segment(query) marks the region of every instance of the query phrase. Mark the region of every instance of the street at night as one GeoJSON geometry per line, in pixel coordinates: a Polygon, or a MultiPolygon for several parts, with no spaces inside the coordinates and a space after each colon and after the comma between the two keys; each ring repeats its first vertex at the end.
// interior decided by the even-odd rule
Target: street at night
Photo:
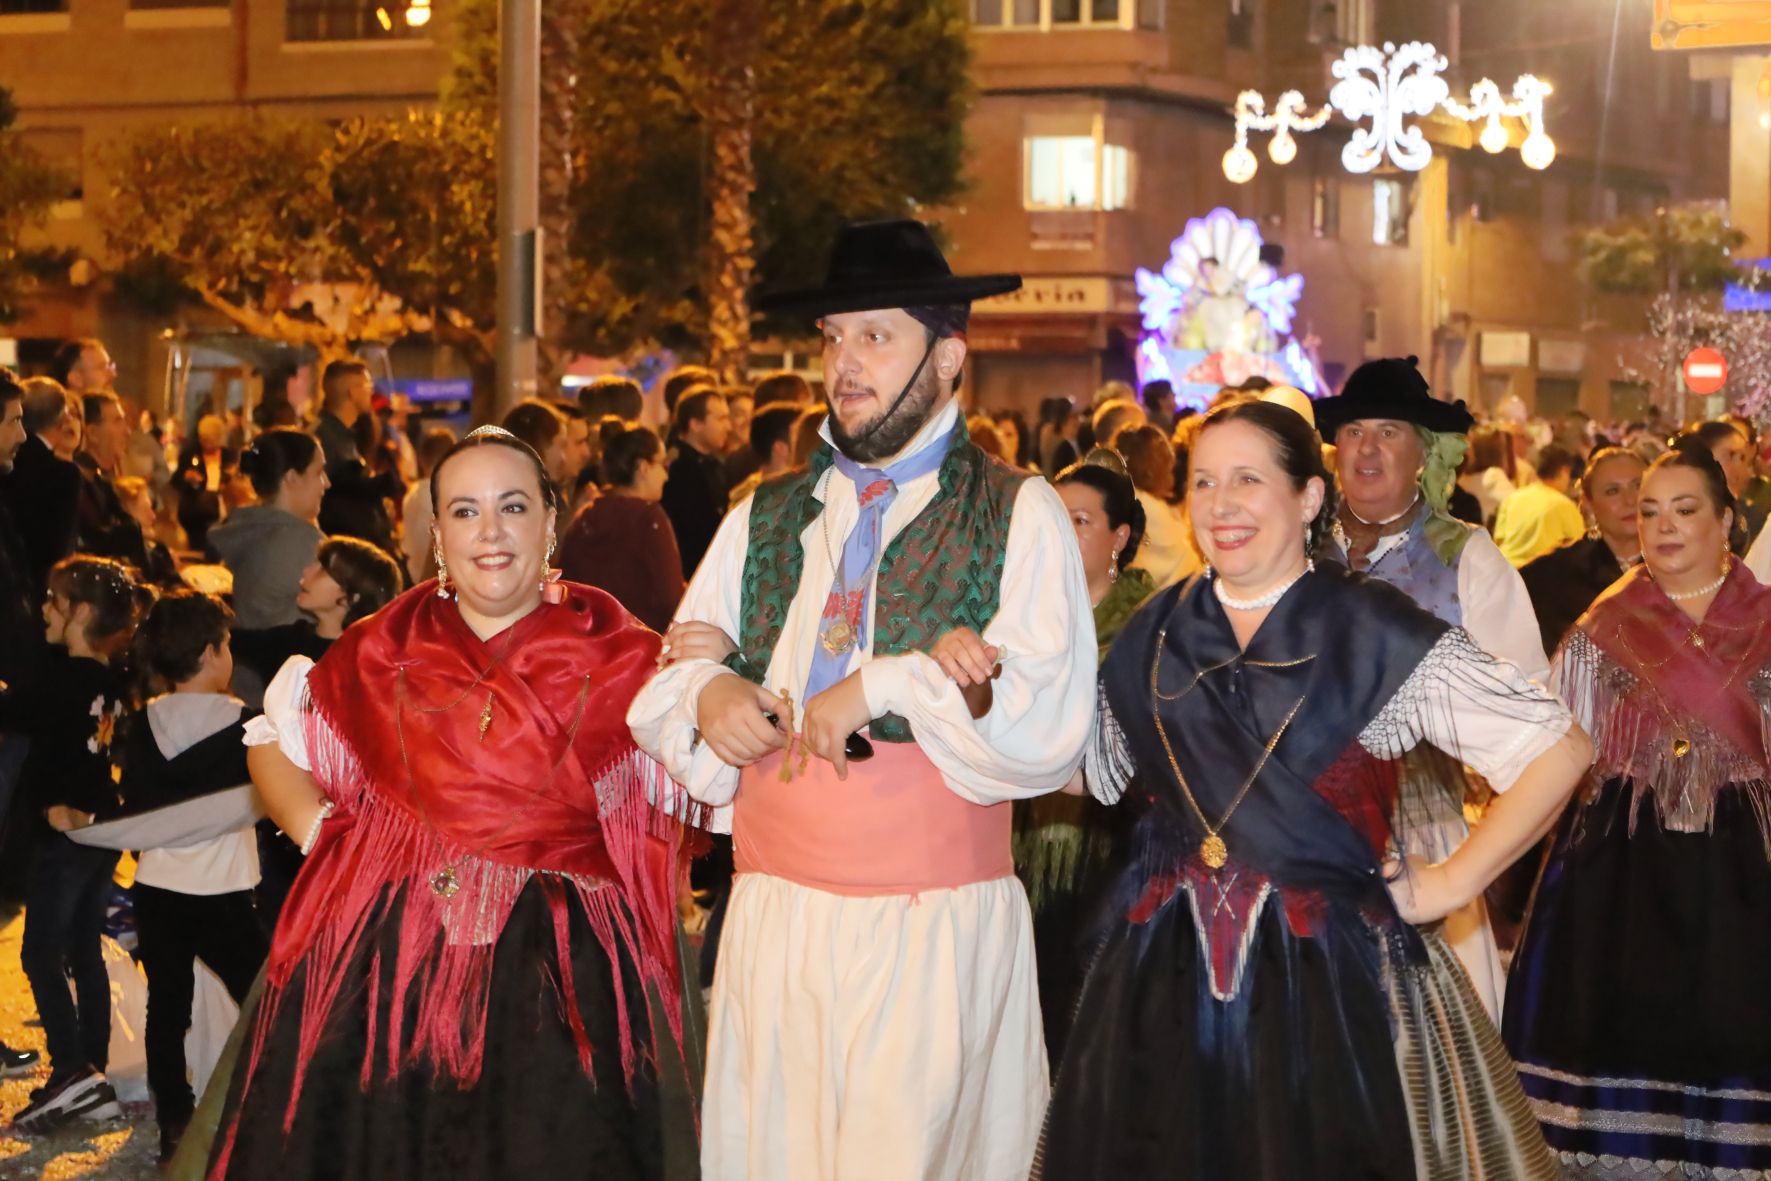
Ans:
{"type": "Polygon", "coordinates": [[[0,1181],[1771,1181],[1771,0],[0,0],[0,1181]]]}

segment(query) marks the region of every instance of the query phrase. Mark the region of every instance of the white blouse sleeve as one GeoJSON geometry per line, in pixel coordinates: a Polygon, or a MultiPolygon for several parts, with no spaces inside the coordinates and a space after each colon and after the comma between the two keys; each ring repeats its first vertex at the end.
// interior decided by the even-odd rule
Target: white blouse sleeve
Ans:
{"type": "MultiPolygon", "coordinates": [[[[657,761],[695,800],[712,808],[710,830],[719,833],[730,832],[732,803],[739,783],[739,770],[724,763],[698,735],[698,706],[701,693],[717,677],[736,675],[721,663],[704,659],[678,660],[656,673],[631,702],[626,720],[639,747],[657,761]]],[[[692,620],[711,624],[732,637],[740,635],[741,587],[749,539],[751,498],[747,498],[727,512],[706,555],[688,585],[674,617],[678,621],[692,620]]]]}
{"type": "Polygon", "coordinates": [[[1509,662],[1538,684],[1546,684],[1549,667],[1535,613],[1522,578],[1485,530],[1473,530],[1458,564],[1458,589],[1462,610],[1463,628],[1477,645],[1500,660],[1509,662]]]}
{"type": "Polygon", "coordinates": [[[246,746],[278,745],[286,757],[303,771],[311,771],[306,742],[307,681],[314,662],[306,656],[289,657],[264,690],[264,713],[248,720],[244,728],[244,742],[246,746]]]}
{"type": "Polygon", "coordinates": [[[1557,743],[1575,722],[1565,705],[1527,677],[1515,665],[1488,654],[1460,627],[1445,632],[1373,722],[1360,734],[1360,744],[1378,758],[1398,758],[1423,740],[1471,766],[1498,792],[1508,789],[1534,760],[1557,743]]]}
{"type": "Polygon", "coordinates": [[[974,720],[958,686],[925,651],[876,657],[861,668],[861,683],[873,717],[896,712],[911,724],[918,745],[940,772],[949,789],[966,800],[983,805],[1040,795],[1064,787],[1078,767],[1095,727],[1097,649],[1092,610],[1072,527],[1062,501],[1044,480],[1030,478],[1020,488],[1011,520],[996,615],[984,629],[982,640],[1009,653],[993,686],[993,703],[984,717],[974,720]]]}

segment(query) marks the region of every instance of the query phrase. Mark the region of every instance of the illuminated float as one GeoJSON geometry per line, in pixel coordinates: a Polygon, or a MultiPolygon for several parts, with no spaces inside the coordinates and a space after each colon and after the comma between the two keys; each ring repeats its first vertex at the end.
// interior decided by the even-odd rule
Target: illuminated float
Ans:
{"type": "Polygon", "coordinates": [[[1178,403],[1203,406],[1219,388],[1259,376],[1275,384],[1291,385],[1315,397],[1322,390],[1317,368],[1304,343],[1291,334],[1304,279],[1301,274],[1280,275],[1262,256],[1264,242],[1256,224],[1220,207],[1204,217],[1191,220],[1171,245],[1171,257],[1160,271],[1136,270],[1142,326],[1137,362],[1140,386],[1161,378],[1172,382],[1178,403]]]}

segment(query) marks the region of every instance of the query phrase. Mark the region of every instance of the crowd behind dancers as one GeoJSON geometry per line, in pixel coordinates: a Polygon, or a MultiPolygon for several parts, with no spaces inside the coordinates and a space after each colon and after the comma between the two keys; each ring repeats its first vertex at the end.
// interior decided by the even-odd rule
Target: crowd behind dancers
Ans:
{"type": "MultiPolygon", "coordinates": [[[[247,420],[218,406],[183,424],[158,421],[130,391],[99,340],[67,344],[45,375],[0,377],[0,906],[24,906],[23,963],[44,1029],[45,1053],[0,1046],[0,1076],[32,1075],[39,1083],[11,1126],[27,1133],[120,1114],[106,1071],[112,1006],[100,940],[121,881],[128,879],[148,989],[147,1066],[166,1161],[193,1113],[182,1039],[191,1019],[193,957],[206,963],[239,1002],[257,973],[303,852],[253,805],[238,737],[288,657],[319,658],[348,628],[438,572],[430,475],[458,436],[376,389],[366,364],[336,360],[322,370],[314,415],[274,398],[247,420]]],[[[1645,477],[1661,472],[1653,514],[1710,519],[1721,559],[1706,607],[1726,579],[1771,581],[1771,440],[1736,414],[1681,428],[1652,407],[1640,419],[1601,423],[1578,411],[1545,421],[1511,398],[1485,419],[1459,426],[1439,510],[1492,538],[1519,589],[1506,624],[1537,635],[1537,658],[1493,651],[1541,682],[1565,639],[1583,663],[1557,662],[1556,684],[1601,744],[1600,767],[1616,781],[1644,763],[1595,709],[1622,708],[1592,686],[1611,632],[1581,640],[1590,609],[1643,563],[1645,477]]],[[[827,409],[805,378],[782,372],[739,387],[685,364],[648,392],[627,377],[602,377],[566,396],[523,400],[500,423],[538,455],[560,515],[554,565],[566,580],[603,588],[652,630],[666,631],[724,516],[765,481],[805,466],[827,409]]],[[[1296,391],[1254,379],[1197,407],[1178,406],[1169,383],[1108,383],[1088,396],[1053,393],[1030,418],[1019,409],[969,406],[963,428],[988,456],[1056,484],[1076,530],[1105,661],[1109,642],[1144,601],[1207,567],[1189,515],[1189,463],[1208,415],[1239,404],[1277,401],[1322,427],[1324,454],[1353,446],[1296,391]]],[[[1681,1151],[1679,1137],[1721,1144],[1723,1123],[1771,1138],[1755,1087],[1771,1064],[1721,1077],[1657,1044],[1645,1053],[1660,1074],[1644,1082],[1700,1098],[1634,1124],[1583,1049],[1543,1029],[1568,1011],[1553,989],[1590,994],[1576,957],[1538,936],[1519,951],[1534,974],[1505,1010],[1508,1047],[1524,1061],[1533,1107],[1564,1163],[1617,1160],[1705,1160],[1713,1168],[1763,1168],[1748,1148],[1681,1151]]],[[[1123,839],[1094,802],[1055,795],[1016,808],[1016,864],[1034,901],[1046,1035],[1055,1067],[1084,973],[1077,958],[1048,951],[1072,943],[1123,839]]],[[[1588,857],[1571,818],[1487,894],[1501,964],[1512,960],[1541,863],[1559,931],[1574,932],[1603,905],[1560,877],[1588,857]]],[[[1662,713],[1671,755],[1654,767],[1704,770],[1768,793],[1765,752],[1745,726],[1689,736],[1662,713]]],[[[693,925],[718,915],[733,871],[726,837],[696,865],[693,925]]],[[[1678,833],[1748,822],[1705,781],[1702,823],[1679,816],[1680,802],[1649,793],[1678,833]]],[[[1771,898],[1767,872],[1728,831],[1729,884],[1754,907],[1771,898]]],[[[1663,914],[1669,948],[1726,973],[1722,952],[1663,914]]],[[[1759,637],[1734,635],[1718,614],[1712,644],[1758,678],[1759,637]]],[[[1676,665],[1702,684],[1703,618],[1696,617],[1676,665]]],[[[1763,1027],[1737,991],[1723,990],[1727,1020],[1763,1027]]],[[[1614,886],[1643,907],[1641,875],[1610,867],[1614,886]]],[[[1708,898],[1690,876],[1721,873],[1680,864],[1683,901],[1708,898]]],[[[1730,617],[1751,618],[1754,582],[1731,592],[1730,617]]],[[[1382,550],[1336,535],[1355,568],[1382,550]]],[[[1602,796],[1613,812],[1641,802],[1641,789],[1602,796]]],[[[1735,946],[1758,978],[1771,954],[1735,946]]],[[[1743,1044],[1771,1048],[1763,1029],[1735,1027],[1743,1044]]],[[[1661,666],[1620,661],[1650,685],[1661,666]]],[[[1501,1017],[1500,978],[1483,1003],[1501,1017]]],[[[1661,570],[1652,556],[1631,593],[1661,570]]],[[[1630,948],[1654,953],[1638,929],[1630,948]]],[[[1595,949],[1618,972],[1632,965],[1595,949]]]]}

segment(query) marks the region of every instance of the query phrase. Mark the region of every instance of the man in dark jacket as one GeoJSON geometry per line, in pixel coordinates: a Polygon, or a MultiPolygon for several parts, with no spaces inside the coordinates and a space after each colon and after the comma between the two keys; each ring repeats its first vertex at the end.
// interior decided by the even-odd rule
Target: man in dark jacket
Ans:
{"type": "Polygon", "coordinates": [[[53,564],[74,551],[81,480],[77,465],[56,455],[45,435],[56,429],[68,411],[68,396],[64,388],[49,378],[36,378],[26,382],[22,400],[22,425],[26,435],[12,459],[11,471],[6,474],[3,498],[11,512],[27,568],[32,604],[40,604],[46,589],[48,571],[53,564]]]}
{"type": "Polygon", "coordinates": [[[673,431],[681,449],[669,468],[661,503],[672,524],[681,554],[684,579],[691,578],[713,538],[727,506],[729,489],[725,471],[724,452],[731,428],[727,400],[710,386],[699,386],[687,391],[678,402],[673,431]]]}
{"type": "Polygon", "coordinates": [[[81,470],[82,481],[78,500],[77,547],[79,551],[126,561],[145,573],[147,566],[146,539],[139,524],[125,508],[112,482],[120,472],[131,429],[119,397],[109,391],[81,395],[85,428],[81,449],[74,461],[81,470]]]}
{"type": "Polygon", "coordinates": [[[322,504],[318,526],[328,535],[358,537],[394,554],[392,521],[386,501],[403,497],[403,487],[394,471],[377,476],[369,471],[360,443],[360,429],[373,422],[373,383],[368,366],[357,359],[330,361],[322,376],[324,409],[314,429],[324,451],[329,487],[322,504]]]}
{"type": "MultiPolygon", "coordinates": [[[[43,627],[37,618],[35,594],[20,535],[9,505],[9,497],[0,497],[0,680],[15,684],[24,677],[44,643],[43,627]]],[[[0,734],[0,897],[12,902],[22,898],[29,860],[25,826],[8,823],[23,761],[29,745],[23,734],[0,734]]],[[[27,436],[23,420],[24,390],[11,371],[0,366],[0,472],[9,472],[27,436]]],[[[39,1057],[37,1051],[17,1050],[0,1042],[0,1077],[10,1077],[32,1071],[39,1057]]]]}

